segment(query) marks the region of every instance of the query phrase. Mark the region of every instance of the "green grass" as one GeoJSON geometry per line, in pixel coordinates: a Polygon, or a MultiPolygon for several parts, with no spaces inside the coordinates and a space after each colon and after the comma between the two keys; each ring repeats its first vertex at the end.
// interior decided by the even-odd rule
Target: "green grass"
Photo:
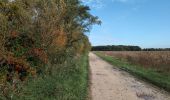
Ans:
{"type": "Polygon", "coordinates": [[[153,69],[147,69],[141,66],[132,64],[126,61],[121,60],[107,55],[105,55],[99,52],[95,52],[95,54],[96,54],[104,60],[115,66],[120,68],[121,69],[126,71],[137,77],[145,80],[161,88],[165,89],[165,90],[170,92],[170,74],[159,73],[157,72],[153,69]]]}
{"type": "MultiPolygon", "coordinates": [[[[20,91],[19,95],[11,94],[8,99],[10,98],[12,100],[86,100],[88,96],[88,65],[89,67],[88,60],[88,56],[86,55],[84,56],[83,56],[78,59],[75,59],[71,58],[67,60],[70,61],[65,64],[54,66],[53,67],[52,74],[50,75],[45,75],[42,77],[40,77],[35,80],[29,81],[20,91]]],[[[0,99],[4,99],[5,100],[3,97],[0,97],[0,99]]]]}

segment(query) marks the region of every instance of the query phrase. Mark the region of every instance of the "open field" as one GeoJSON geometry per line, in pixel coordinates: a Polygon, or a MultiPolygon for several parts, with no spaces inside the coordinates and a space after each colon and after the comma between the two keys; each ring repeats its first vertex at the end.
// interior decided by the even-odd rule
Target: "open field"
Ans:
{"type": "Polygon", "coordinates": [[[156,85],[160,87],[166,89],[164,90],[170,91],[170,72],[169,74],[170,66],[170,62],[169,58],[170,52],[103,52],[99,51],[101,52],[95,52],[98,56],[107,61],[113,65],[119,67],[119,68],[124,70],[142,79],[144,79],[151,83],[156,85]]]}
{"type": "Polygon", "coordinates": [[[105,51],[107,52],[103,52],[104,54],[115,57],[116,58],[118,58],[122,60],[125,60],[133,64],[137,64],[142,66],[143,67],[148,68],[152,68],[159,72],[163,72],[170,73],[170,51],[135,51],[137,52],[133,51],[124,51],[118,52],[120,51],[115,52],[109,51],[105,51]]]}

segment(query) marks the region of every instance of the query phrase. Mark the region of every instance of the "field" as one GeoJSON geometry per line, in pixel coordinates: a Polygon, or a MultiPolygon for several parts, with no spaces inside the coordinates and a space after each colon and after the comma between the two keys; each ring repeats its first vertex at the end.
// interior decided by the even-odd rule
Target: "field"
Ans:
{"type": "Polygon", "coordinates": [[[122,60],[125,60],[133,64],[137,64],[142,66],[142,67],[155,69],[156,70],[159,72],[168,73],[170,73],[170,51],[135,51],[137,52],[133,51],[134,52],[128,51],[116,52],[106,51],[108,52],[103,52],[104,54],[118,58],[122,60]]]}
{"type": "Polygon", "coordinates": [[[107,61],[113,65],[118,67],[142,79],[144,79],[160,87],[166,89],[164,90],[170,91],[170,52],[168,51],[163,51],[149,52],[143,51],[139,52],[133,51],[134,52],[128,51],[115,51],[117,52],[109,51],[97,51],[99,52],[95,52],[98,56],[107,61]]]}

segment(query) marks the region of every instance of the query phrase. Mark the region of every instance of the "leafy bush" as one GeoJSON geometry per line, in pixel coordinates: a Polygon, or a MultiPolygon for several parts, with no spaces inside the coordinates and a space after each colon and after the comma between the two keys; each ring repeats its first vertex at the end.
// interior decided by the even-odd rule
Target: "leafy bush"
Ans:
{"type": "Polygon", "coordinates": [[[21,100],[37,100],[41,99],[50,100],[84,100],[86,99],[88,94],[87,93],[88,81],[87,83],[88,75],[88,58],[87,54],[86,54],[74,59],[70,57],[71,58],[67,58],[67,62],[63,64],[51,66],[52,67],[51,74],[45,74],[34,79],[33,81],[31,75],[28,80],[29,81],[25,81],[23,85],[23,83],[19,83],[15,86],[18,88],[14,89],[10,86],[12,85],[7,84],[3,89],[8,92],[4,95],[0,95],[0,99],[6,100],[4,99],[21,100]]]}
{"type": "MultiPolygon", "coordinates": [[[[0,89],[3,91],[9,90],[10,88],[17,93],[16,88],[17,90],[17,84],[22,83],[30,79],[28,77],[38,77],[46,75],[51,75],[53,70],[52,66],[57,65],[63,64],[67,62],[68,58],[72,57],[73,59],[78,58],[82,55],[86,53],[90,50],[90,44],[88,39],[84,32],[88,32],[92,25],[101,23],[96,16],[91,15],[89,12],[89,7],[84,5],[78,0],[12,0],[14,1],[8,0],[1,0],[0,3],[0,66],[1,74],[0,78],[3,79],[1,83],[0,89]]],[[[3,92],[4,95],[9,94],[4,92],[3,92]]],[[[4,96],[7,98],[11,98],[12,97],[4,96]]]]}

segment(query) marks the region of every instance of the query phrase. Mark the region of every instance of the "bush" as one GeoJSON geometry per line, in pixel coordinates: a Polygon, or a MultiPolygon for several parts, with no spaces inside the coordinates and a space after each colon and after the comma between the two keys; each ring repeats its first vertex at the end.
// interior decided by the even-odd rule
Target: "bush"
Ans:
{"type": "Polygon", "coordinates": [[[1,94],[0,99],[7,98],[5,99],[22,100],[37,100],[41,99],[50,100],[56,99],[54,100],[85,100],[87,97],[88,74],[88,57],[87,55],[83,55],[83,56],[74,59],[70,58],[67,59],[67,63],[63,64],[57,65],[52,66],[51,74],[42,75],[32,80],[32,78],[28,79],[28,81],[25,81],[25,84],[21,83],[18,83],[17,87],[19,87],[15,90],[14,91],[12,87],[9,88],[8,86],[8,94],[5,95],[7,96],[2,95],[1,94]]]}
{"type": "MultiPolygon", "coordinates": [[[[84,32],[88,32],[92,24],[99,24],[101,23],[96,16],[91,15],[89,11],[89,7],[84,5],[78,0],[15,0],[11,1],[7,0],[1,0],[0,3],[0,55],[0,67],[1,73],[0,73],[2,81],[0,81],[2,93],[7,99],[12,98],[5,94],[11,94],[10,89],[12,88],[13,95],[21,94],[16,91],[19,87],[16,86],[19,84],[24,84],[28,80],[33,79],[37,77],[43,76],[44,77],[52,74],[54,68],[52,66],[62,64],[66,63],[70,57],[74,58],[78,58],[82,55],[86,54],[90,49],[90,44],[88,39],[84,32]]],[[[40,77],[36,82],[42,81],[40,77]]],[[[70,69],[68,64],[68,68],[63,71],[70,69]]],[[[71,68],[74,70],[75,68],[71,68]]],[[[42,83],[45,84],[45,82],[42,83]]]]}

